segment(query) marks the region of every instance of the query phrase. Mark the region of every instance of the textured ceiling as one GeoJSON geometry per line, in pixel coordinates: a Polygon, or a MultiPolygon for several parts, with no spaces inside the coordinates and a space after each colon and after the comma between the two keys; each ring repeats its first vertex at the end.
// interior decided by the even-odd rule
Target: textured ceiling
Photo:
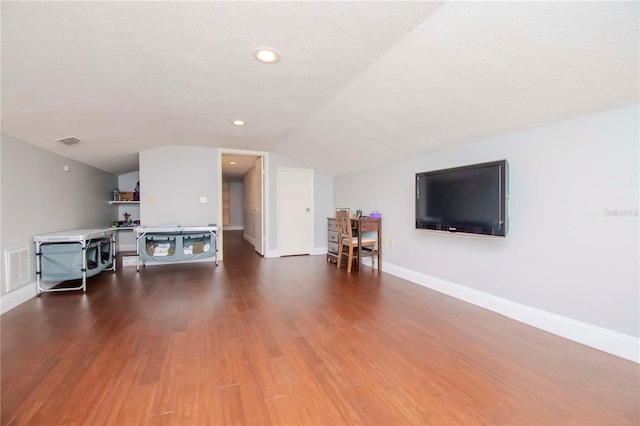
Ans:
{"type": "Polygon", "coordinates": [[[27,142],[116,174],[137,169],[137,152],[166,145],[195,145],[275,152],[329,174],[342,174],[492,136],[525,129],[639,102],[639,2],[119,2],[1,2],[2,131],[27,142]],[[281,61],[273,65],[260,64],[251,57],[254,48],[270,45],[282,54],[281,61]],[[68,147],[53,141],[72,135],[83,143],[68,147]],[[239,117],[248,125],[236,128],[229,123],[239,117]]]}

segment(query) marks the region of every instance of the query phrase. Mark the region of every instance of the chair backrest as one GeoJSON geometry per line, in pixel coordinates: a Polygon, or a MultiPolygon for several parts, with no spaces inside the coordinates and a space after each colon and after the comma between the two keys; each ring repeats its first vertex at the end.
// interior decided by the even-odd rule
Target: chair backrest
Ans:
{"type": "Polygon", "coordinates": [[[352,239],[352,231],[350,218],[348,210],[339,210],[336,215],[337,219],[340,244],[342,241],[342,239],[346,238],[350,240],[352,239]]]}

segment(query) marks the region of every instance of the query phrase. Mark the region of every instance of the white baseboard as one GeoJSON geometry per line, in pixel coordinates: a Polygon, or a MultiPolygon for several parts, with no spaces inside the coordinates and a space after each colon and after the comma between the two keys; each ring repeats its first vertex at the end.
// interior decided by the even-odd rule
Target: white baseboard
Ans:
{"type": "MultiPolygon", "coordinates": [[[[318,247],[312,249],[312,251],[309,255],[326,255],[327,253],[327,248],[325,247],[316,248],[318,247]]],[[[268,250],[264,257],[267,258],[274,258],[281,257],[278,251],[276,250],[268,250]]]]}
{"type": "Polygon", "coordinates": [[[8,311],[16,307],[37,295],[36,283],[32,282],[9,293],[0,297],[0,314],[3,314],[8,311]]]}
{"type": "MultiPolygon", "coordinates": [[[[385,262],[381,262],[383,271],[439,292],[492,311],[521,322],[571,340],[614,355],[640,364],[640,339],[635,337],[565,317],[515,302],[477,290],[424,274],[385,262]]],[[[363,259],[364,264],[370,263],[370,259],[363,259]]]]}
{"type": "Polygon", "coordinates": [[[247,241],[253,245],[255,246],[255,241],[254,237],[252,237],[244,233],[243,234],[243,239],[247,241]]]}
{"type": "Polygon", "coordinates": [[[236,226],[228,225],[224,225],[223,227],[223,231],[230,230],[244,230],[244,226],[239,225],[241,226],[234,225],[236,226]]]}

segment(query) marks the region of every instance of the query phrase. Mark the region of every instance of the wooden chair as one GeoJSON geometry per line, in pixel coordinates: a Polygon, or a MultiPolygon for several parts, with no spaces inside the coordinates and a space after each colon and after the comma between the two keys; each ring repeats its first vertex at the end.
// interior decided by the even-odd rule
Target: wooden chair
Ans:
{"type": "MultiPolygon", "coordinates": [[[[351,272],[353,261],[358,259],[358,236],[354,237],[348,210],[337,211],[338,234],[339,246],[338,252],[337,267],[341,267],[342,256],[348,256],[347,272],[351,272]],[[348,248],[348,253],[345,253],[345,248],[348,248]]],[[[370,253],[374,253],[376,241],[372,239],[362,238],[361,243],[363,250],[366,248],[370,253]]],[[[372,255],[372,264],[374,258],[372,255]]]]}

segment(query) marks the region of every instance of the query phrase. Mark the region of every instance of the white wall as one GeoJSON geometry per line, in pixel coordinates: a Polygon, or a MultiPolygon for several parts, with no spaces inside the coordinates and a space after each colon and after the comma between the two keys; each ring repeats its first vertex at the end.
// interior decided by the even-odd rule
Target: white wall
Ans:
{"type": "Polygon", "coordinates": [[[244,186],[243,182],[230,181],[230,186],[229,193],[230,199],[230,220],[228,228],[237,229],[242,229],[244,226],[244,214],[243,210],[244,200],[244,186]]]}
{"type": "Polygon", "coordinates": [[[152,226],[165,224],[204,225],[211,223],[222,224],[221,218],[218,218],[218,194],[220,190],[217,148],[209,148],[190,146],[169,146],[140,152],[140,171],[141,199],[140,208],[141,220],[144,225],[152,226]],[[200,203],[200,197],[207,197],[207,203],[200,203]]]}
{"type": "Polygon", "coordinates": [[[334,217],[335,213],[333,201],[333,177],[314,171],[314,178],[314,254],[326,254],[328,241],[327,228],[327,217],[334,217]]]}
{"type": "Polygon", "coordinates": [[[490,139],[364,172],[340,176],[334,179],[334,205],[382,211],[383,236],[393,238],[393,247],[383,247],[383,263],[387,270],[405,270],[451,283],[567,318],[637,338],[640,334],[638,250],[639,134],[639,107],[635,105],[505,136],[490,139]],[[457,235],[414,229],[414,176],[419,172],[488,161],[505,159],[510,162],[510,231],[506,238],[457,235]],[[611,216],[611,210],[625,211],[625,216],[611,216]]]}
{"type": "MultiPolygon", "coordinates": [[[[2,133],[0,142],[1,160],[1,189],[2,199],[1,228],[2,268],[4,272],[4,251],[13,248],[28,246],[33,254],[34,248],[32,235],[83,228],[100,228],[109,227],[114,215],[107,201],[111,199],[111,191],[117,184],[116,176],[36,147],[2,133]],[[64,171],[64,165],[69,165],[69,172],[64,171]]],[[[0,273],[2,281],[2,294],[5,294],[5,275],[0,273]]],[[[34,264],[33,255],[31,271],[35,271],[34,264]]],[[[35,282],[35,272],[32,277],[35,282]]]]}

